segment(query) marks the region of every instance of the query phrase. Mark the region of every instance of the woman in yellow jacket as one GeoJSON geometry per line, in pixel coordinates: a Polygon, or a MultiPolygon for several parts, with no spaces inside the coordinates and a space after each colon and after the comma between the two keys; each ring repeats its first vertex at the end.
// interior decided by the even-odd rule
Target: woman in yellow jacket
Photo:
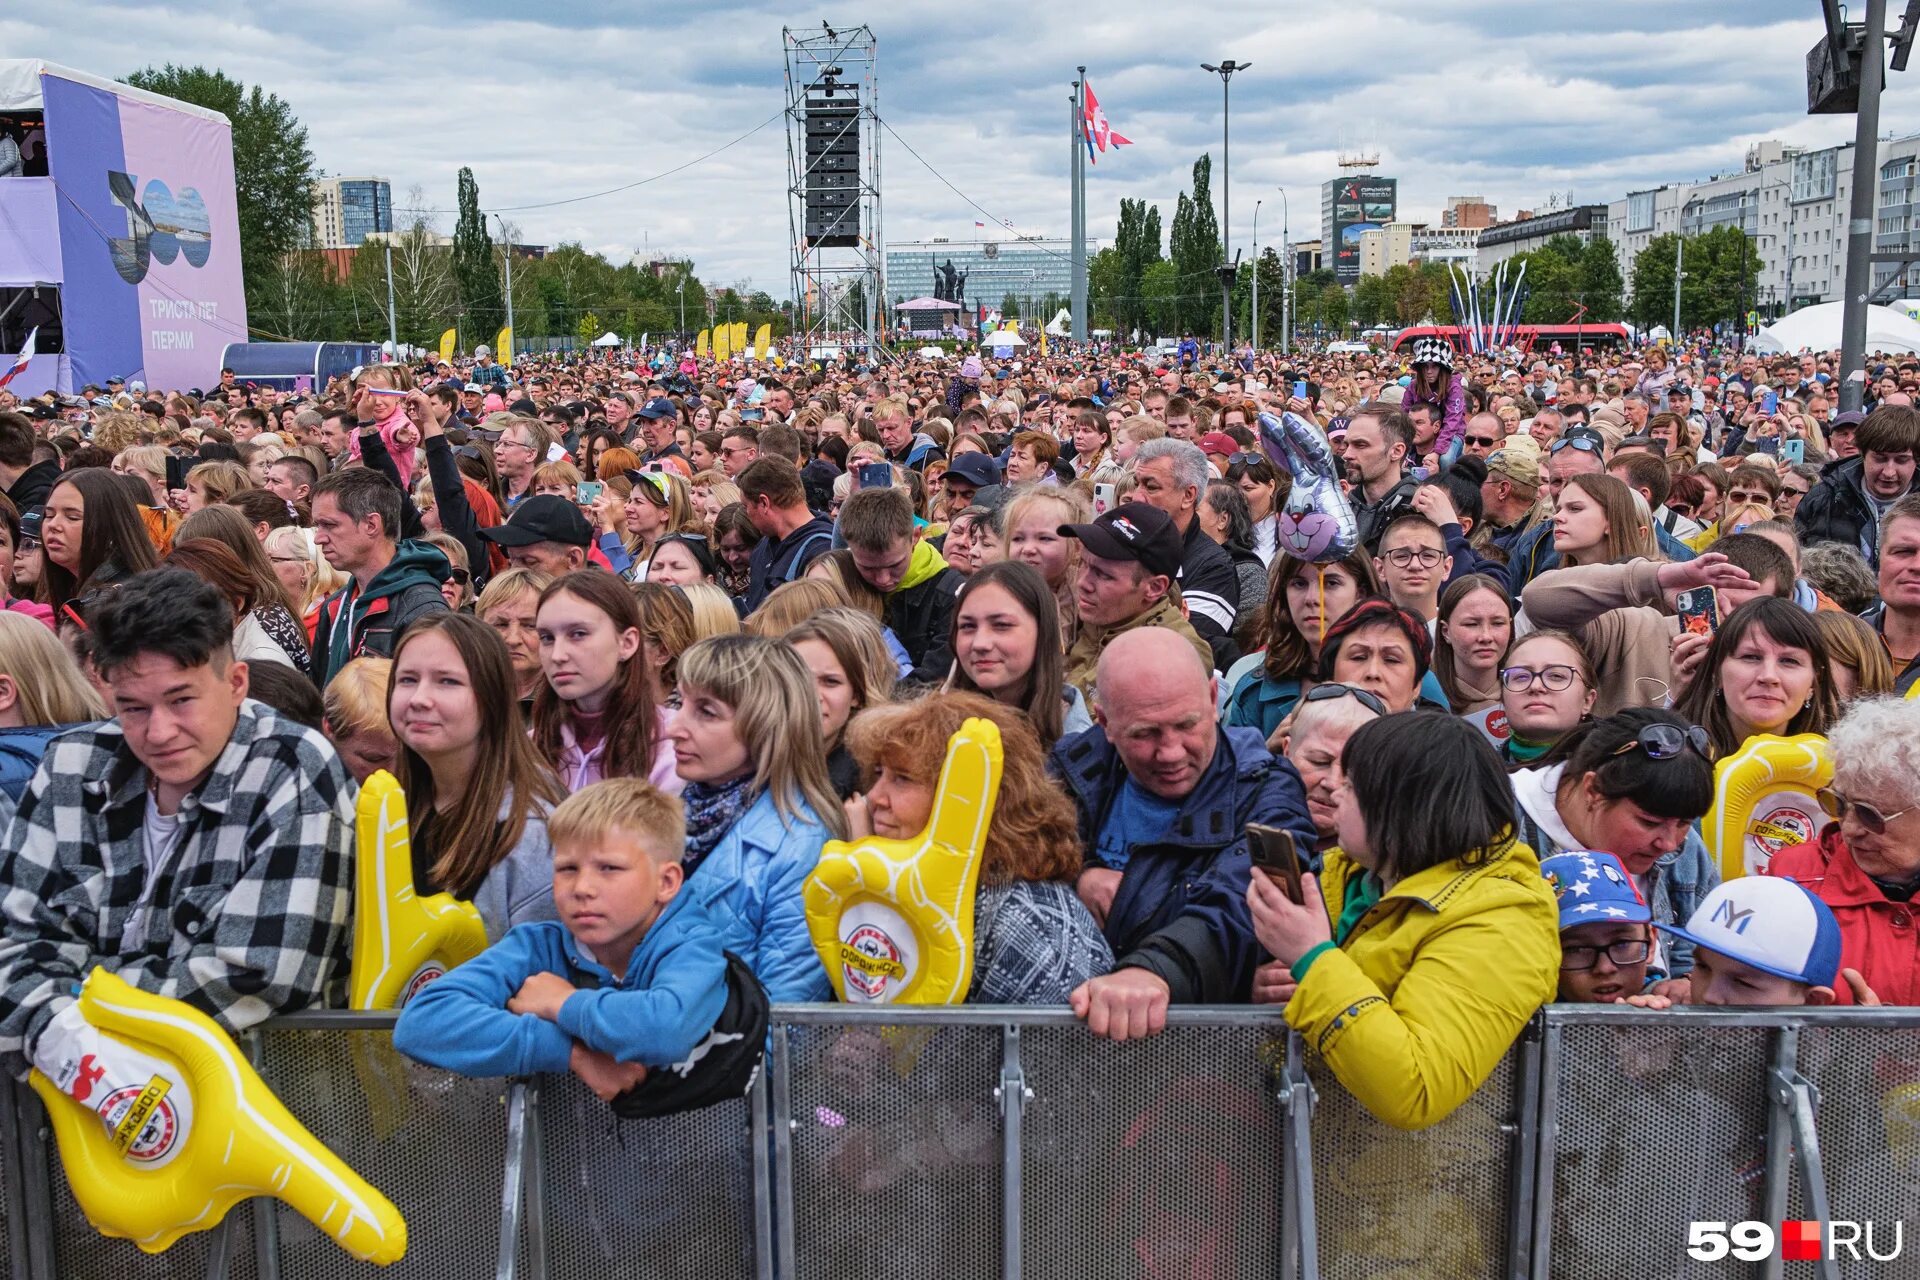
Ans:
{"type": "Polygon", "coordinates": [[[1559,963],[1558,910],[1531,848],[1513,839],[1514,803],[1510,783],[1495,753],[1475,728],[1457,717],[1413,712],[1379,719],[1357,730],[1342,752],[1343,779],[1335,796],[1338,847],[1328,853],[1321,876],[1303,878],[1305,905],[1295,905],[1264,875],[1253,876],[1248,897],[1257,938],[1298,985],[1286,998],[1285,1018],[1368,1113],[1397,1129],[1423,1130],[1450,1115],[1488,1079],[1532,1014],[1555,994],[1559,963]]]}

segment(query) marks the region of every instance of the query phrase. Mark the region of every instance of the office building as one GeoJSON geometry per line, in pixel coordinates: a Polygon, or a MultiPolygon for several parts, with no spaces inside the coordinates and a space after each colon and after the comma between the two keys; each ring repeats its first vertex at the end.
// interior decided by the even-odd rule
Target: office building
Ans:
{"type": "Polygon", "coordinates": [[[1606,235],[1608,207],[1598,204],[1577,206],[1538,214],[1523,209],[1512,221],[1495,224],[1479,231],[1473,265],[1477,272],[1485,274],[1516,255],[1535,251],[1555,236],[1570,235],[1584,245],[1598,235],[1606,235]]]}
{"type": "Polygon", "coordinates": [[[1331,179],[1321,186],[1321,235],[1325,264],[1333,269],[1339,282],[1345,285],[1352,285],[1360,275],[1360,238],[1367,230],[1394,222],[1397,218],[1397,179],[1368,174],[1331,179]]]}
{"type": "Polygon", "coordinates": [[[387,179],[371,177],[327,177],[314,183],[313,246],[322,249],[354,248],[362,244],[370,233],[390,231],[394,226],[390,183],[387,179]]]}
{"type": "Polygon", "coordinates": [[[1486,202],[1484,196],[1448,196],[1446,207],[1442,214],[1440,226],[1447,228],[1470,228],[1483,229],[1494,224],[1498,217],[1497,208],[1486,202]]]}
{"type": "MultiPolygon", "coordinates": [[[[1045,298],[1069,299],[1071,294],[1071,241],[1036,236],[983,240],[955,240],[939,236],[925,241],[892,242],[886,246],[886,289],[890,304],[942,294],[946,267],[965,278],[960,287],[964,304],[998,308],[1009,294],[1025,311],[1038,309],[1045,298]]],[[[1100,244],[1090,239],[1086,247],[1089,258],[1099,250],[1100,244]]]]}

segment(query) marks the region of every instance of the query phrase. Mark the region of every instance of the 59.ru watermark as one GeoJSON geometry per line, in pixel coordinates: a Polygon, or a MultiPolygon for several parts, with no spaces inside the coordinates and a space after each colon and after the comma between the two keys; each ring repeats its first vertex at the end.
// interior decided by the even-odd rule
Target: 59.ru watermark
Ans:
{"type": "Polygon", "coordinates": [[[1825,1259],[1888,1261],[1900,1258],[1904,1244],[1902,1222],[1895,1220],[1892,1224],[1838,1220],[1789,1220],[1781,1223],[1777,1234],[1772,1224],[1754,1221],[1698,1221],[1690,1222],[1687,1252],[1691,1259],[1710,1262],[1730,1258],[1742,1261],[1756,1261],[1773,1257],[1777,1246],[1782,1260],[1814,1261],[1825,1259]]]}

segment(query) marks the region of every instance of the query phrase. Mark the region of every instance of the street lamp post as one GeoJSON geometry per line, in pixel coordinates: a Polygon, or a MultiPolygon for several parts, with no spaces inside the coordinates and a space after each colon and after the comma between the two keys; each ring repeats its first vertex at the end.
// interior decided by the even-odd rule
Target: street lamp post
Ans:
{"type": "Polygon", "coordinates": [[[1282,299],[1282,334],[1280,347],[1282,354],[1288,354],[1290,350],[1293,257],[1290,242],[1290,216],[1285,188],[1276,188],[1283,206],[1282,261],[1283,270],[1282,275],[1283,292],[1282,299]]]}
{"type": "Polygon", "coordinates": [[[684,271],[679,275],[676,292],[679,300],[680,336],[684,342],[686,328],[684,298],[684,287],[686,278],[684,271]]]}
{"type": "Polygon", "coordinates": [[[1219,64],[1202,64],[1203,70],[1221,76],[1223,92],[1222,235],[1223,264],[1220,269],[1223,297],[1222,348],[1231,348],[1231,291],[1233,280],[1233,266],[1231,258],[1230,201],[1230,105],[1229,84],[1234,73],[1250,68],[1250,63],[1228,59],[1219,64]]]}
{"type": "Polygon", "coordinates": [[[1257,353],[1260,346],[1259,306],[1259,283],[1260,251],[1258,239],[1258,216],[1263,201],[1256,200],[1253,222],[1252,249],[1254,256],[1253,262],[1251,316],[1252,338],[1253,347],[1257,353]]]}

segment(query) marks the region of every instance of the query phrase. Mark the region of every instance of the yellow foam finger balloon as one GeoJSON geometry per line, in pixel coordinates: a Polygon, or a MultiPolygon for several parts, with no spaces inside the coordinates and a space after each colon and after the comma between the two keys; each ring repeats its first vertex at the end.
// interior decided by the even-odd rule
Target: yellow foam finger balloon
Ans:
{"type": "Polygon", "coordinates": [[[1833,760],[1827,740],[1820,734],[1787,736],[1757,735],[1715,765],[1715,802],[1702,825],[1703,840],[1725,879],[1765,874],[1773,857],[1785,848],[1811,841],[1831,818],[1816,794],[1833,780],[1833,760]]]}
{"type": "Polygon", "coordinates": [[[1002,768],[1001,736],[993,721],[969,718],[950,739],[927,827],[917,838],[828,842],[803,892],[810,933],[840,999],[844,1002],[946,1004],[964,999],[972,977],[974,899],[987,833],[996,803],[1002,768]]]}
{"type": "Polygon", "coordinates": [[[371,775],[360,792],[357,809],[356,892],[350,1003],[354,1009],[393,1009],[402,1007],[422,986],[483,951],[488,943],[482,918],[474,907],[447,894],[422,895],[416,892],[404,795],[397,781],[384,770],[371,775]]]}
{"type": "Polygon", "coordinates": [[[301,1214],[353,1256],[385,1266],[405,1255],[406,1224],[392,1204],[310,1134],[261,1081],[225,1032],[206,1015],[182,1002],[141,991],[98,967],[84,982],[79,1000],[89,1051],[76,1060],[60,1086],[36,1069],[29,1081],[47,1108],[70,1185],[89,1221],[104,1234],[131,1239],[145,1252],[162,1252],[182,1235],[218,1225],[234,1204],[257,1195],[273,1196],[301,1214]]]}

